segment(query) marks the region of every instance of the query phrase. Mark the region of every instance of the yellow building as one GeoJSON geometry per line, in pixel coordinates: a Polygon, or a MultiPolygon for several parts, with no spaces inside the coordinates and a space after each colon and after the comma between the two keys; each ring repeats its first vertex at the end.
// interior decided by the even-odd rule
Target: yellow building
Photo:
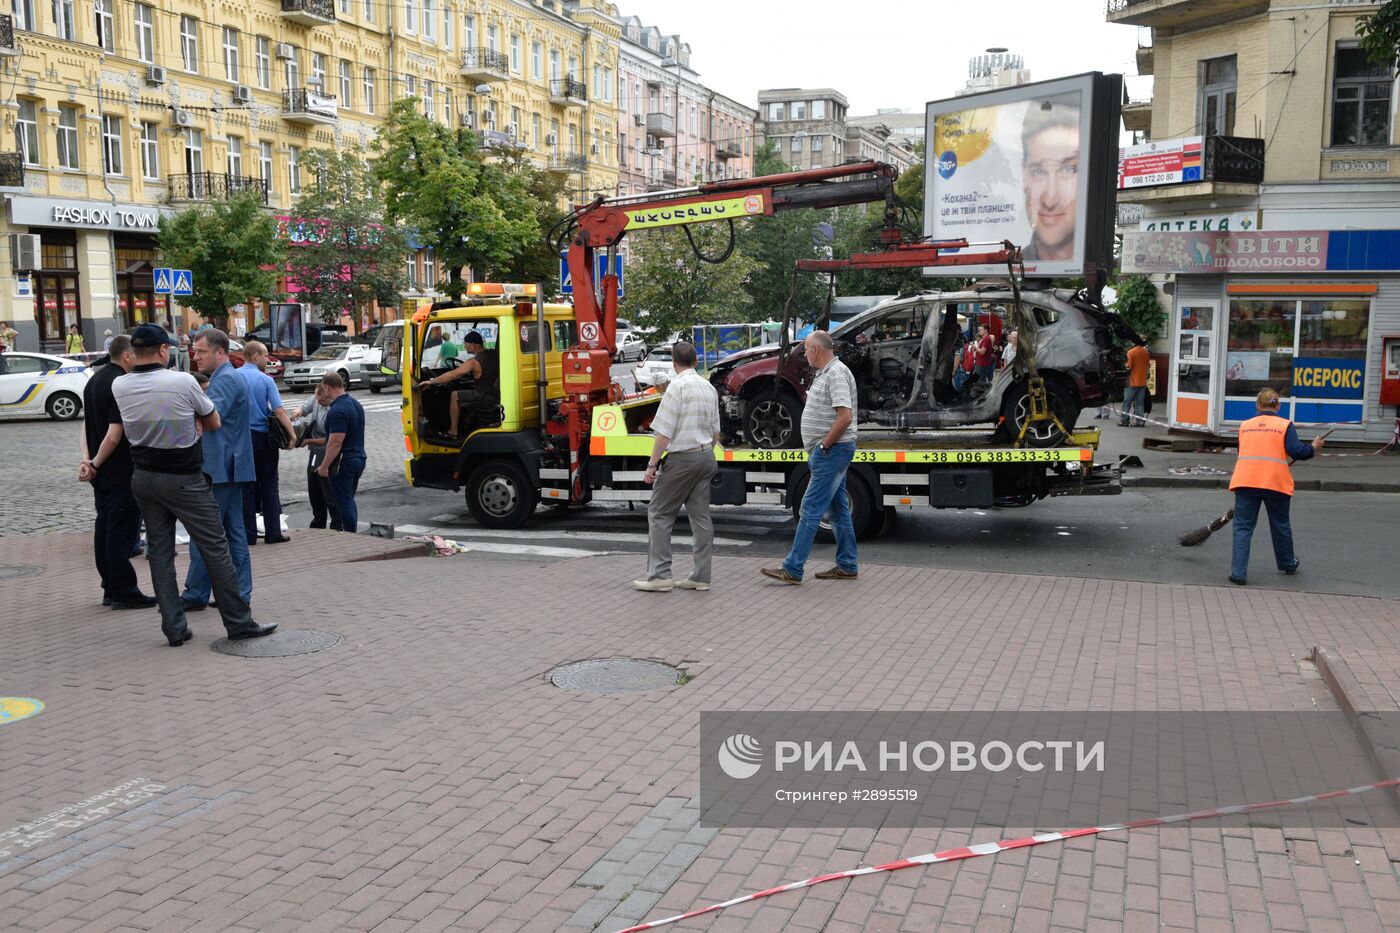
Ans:
{"type": "MultiPolygon", "coordinates": [[[[620,22],[615,7],[601,0],[258,0],[236,4],[175,0],[148,3],[131,0],[14,0],[14,15],[0,17],[0,60],[5,124],[14,145],[0,147],[0,189],[7,203],[0,227],[8,242],[0,250],[0,319],[13,322],[22,348],[56,347],[70,324],[78,324],[91,348],[107,327],[117,332],[143,320],[179,320],[153,292],[152,268],[160,265],[155,235],[158,216],[247,189],[262,192],[272,213],[294,217],[308,150],[368,146],[393,99],[416,96],[432,118],[477,130],[488,145],[523,144],[537,164],[566,176],[574,196],[614,192],[618,173],[607,153],[617,124],[614,100],[620,22]]],[[[425,250],[411,264],[414,294],[430,294],[440,272],[425,250]]]]}

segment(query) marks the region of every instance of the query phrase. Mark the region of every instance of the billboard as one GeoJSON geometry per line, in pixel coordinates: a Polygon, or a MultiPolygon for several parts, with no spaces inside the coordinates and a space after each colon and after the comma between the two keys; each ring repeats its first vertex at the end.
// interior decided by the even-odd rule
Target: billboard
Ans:
{"type": "Polygon", "coordinates": [[[299,303],[270,303],[268,318],[270,349],[300,354],[304,354],[306,345],[306,333],[303,306],[299,303]]]}
{"type": "MultiPolygon", "coordinates": [[[[964,238],[976,245],[1008,240],[1022,248],[1026,274],[1043,277],[1084,274],[1092,268],[1110,268],[1122,76],[1091,73],[928,103],[926,112],[925,235],[935,239],[964,238]]],[[[1007,270],[1000,266],[959,267],[968,275],[1004,275],[1007,270]]],[[[929,271],[947,275],[948,269],[929,271]]]]}
{"type": "Polygon", "coordinates": [[[1117,184],[1118,189],[1197,182],[1201,181],[1204,137],[1194,136],[1147,143],[1122,149],[1119,161],[1117,184]]]}

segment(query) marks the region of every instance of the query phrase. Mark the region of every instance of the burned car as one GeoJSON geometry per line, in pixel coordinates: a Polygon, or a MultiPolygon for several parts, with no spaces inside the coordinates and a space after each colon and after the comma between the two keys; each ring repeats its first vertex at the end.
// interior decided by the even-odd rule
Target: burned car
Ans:
{"type": "MultiPolygon", "coordinates": [[[[1101,404],[1126,381],[1126,352],[1132,336],[1122,321],[1071,290],[1021,291],[1021,311],[1013,312],[1015,297],[1007,285],[962,292],[922,292],[885,301],[839,325],[831,331],[837,354],[856,377],[859,394],[858,422],[904,429],[939,428],[993,424],[1006,441],[1018,437],[1031,412],[1026,361],[1033,354],[1039,375],[1044,378],[1051,410],[1067,428],[1072,428],[1083,408],[1101,404]],[[995,336],[1018,325],[1018,352],[1009,365],[999,367],[990,382],[965,381],[958,375],[969,334],[985,322],[995,336]]],[[[737,353],[710,370],[710,380],[719,393],[724,434],[764,448],[799,448],[801,411],[813,374],[799,341],[790,345],[779,376],[779,347],[766,347],[737,353]]],[[[1033,446],[1053,446],[1064,439],[1052,422],[1031,422],[1025,440],[1033,446]]]]}

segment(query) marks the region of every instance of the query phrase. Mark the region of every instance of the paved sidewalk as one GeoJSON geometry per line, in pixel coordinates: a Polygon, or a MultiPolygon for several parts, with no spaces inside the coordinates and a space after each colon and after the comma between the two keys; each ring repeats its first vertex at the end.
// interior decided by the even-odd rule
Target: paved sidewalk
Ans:
{"type": "MultiPolygon", "coordinates": [[[[1305,657],[1318,644],[1381,667],[1400,656],[1395,602],[1293,593],[865,566],[857,583],[765,584],[754,561],[720,557],[711,593],[637,594],[627,584],[641,568],[636,558],[609,557],[550,564],[453,558],[341,563],[403,545],[344,535],[301,533],[297,544],[254,550],[258,618],[345,636],[335,649],[288,659],[239,659],[210,652],[218,619],[196,615],[194,643],[166,649],[153,615],[97,607],[84,539],[73,534],[0,539],[0,566],[41,566],[42,575],[0,581],[1,694],[43,699],[44,712],[0,727],[7,791],[0,804],[0,911],[0,928],[28,930],[611,930],[820,872],[1002,837],[1001,830],[703,830],[695,825],[697,717],[705,709],[1300,710],[1338,706],[1305,657]],[[582,658],[651,657],[685,669],[693,680],[671,689],[619,696],[563,692],[544,679],[551,667],[582,658]],[[20,850],[9,830],[81,803],[29,835],[20,850]]],[[[677,930],[1376,930],[1400,928],[1400,829],[1226,828],[1206,823],[1187,829],[1144,830],[824,885],[689,921],[677,930]]]]}

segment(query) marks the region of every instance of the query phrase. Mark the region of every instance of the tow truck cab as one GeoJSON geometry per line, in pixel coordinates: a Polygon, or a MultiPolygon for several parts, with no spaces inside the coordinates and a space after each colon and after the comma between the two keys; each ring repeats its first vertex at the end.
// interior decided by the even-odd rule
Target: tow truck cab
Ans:
{"type": "Polygon", "coordinates": [[[548,402],[563,398],[561,354],[578,342],[574,311],[571,305],[545,305],[542,335],[533,303],[515,304],[512,293],[497,293],[458,302],[436,304],[405,322],[401,332],[402,348],[394,346],[395,336],[386,338],[382,367],[391,371],[397,366],[404,399],[402,418],[406,449],[405,472],[409,485],[458,491],[464,486],[477,493],[468,497],[468,506],[480,522],[495,527],[514,527],[536,506],[545,446],[539,402],[539,348],[544,344],[548,402]],[[498,353],[500,416],[497,424],[476,428],[459,440],[448,433],[448,417],[454,383],[419,390],[419,382],[451,370],[450,364],[439,362],[437,349],[444,336],[460,347],[463,338],[472,331],[480,333],[487,349],[498,353]]]}

